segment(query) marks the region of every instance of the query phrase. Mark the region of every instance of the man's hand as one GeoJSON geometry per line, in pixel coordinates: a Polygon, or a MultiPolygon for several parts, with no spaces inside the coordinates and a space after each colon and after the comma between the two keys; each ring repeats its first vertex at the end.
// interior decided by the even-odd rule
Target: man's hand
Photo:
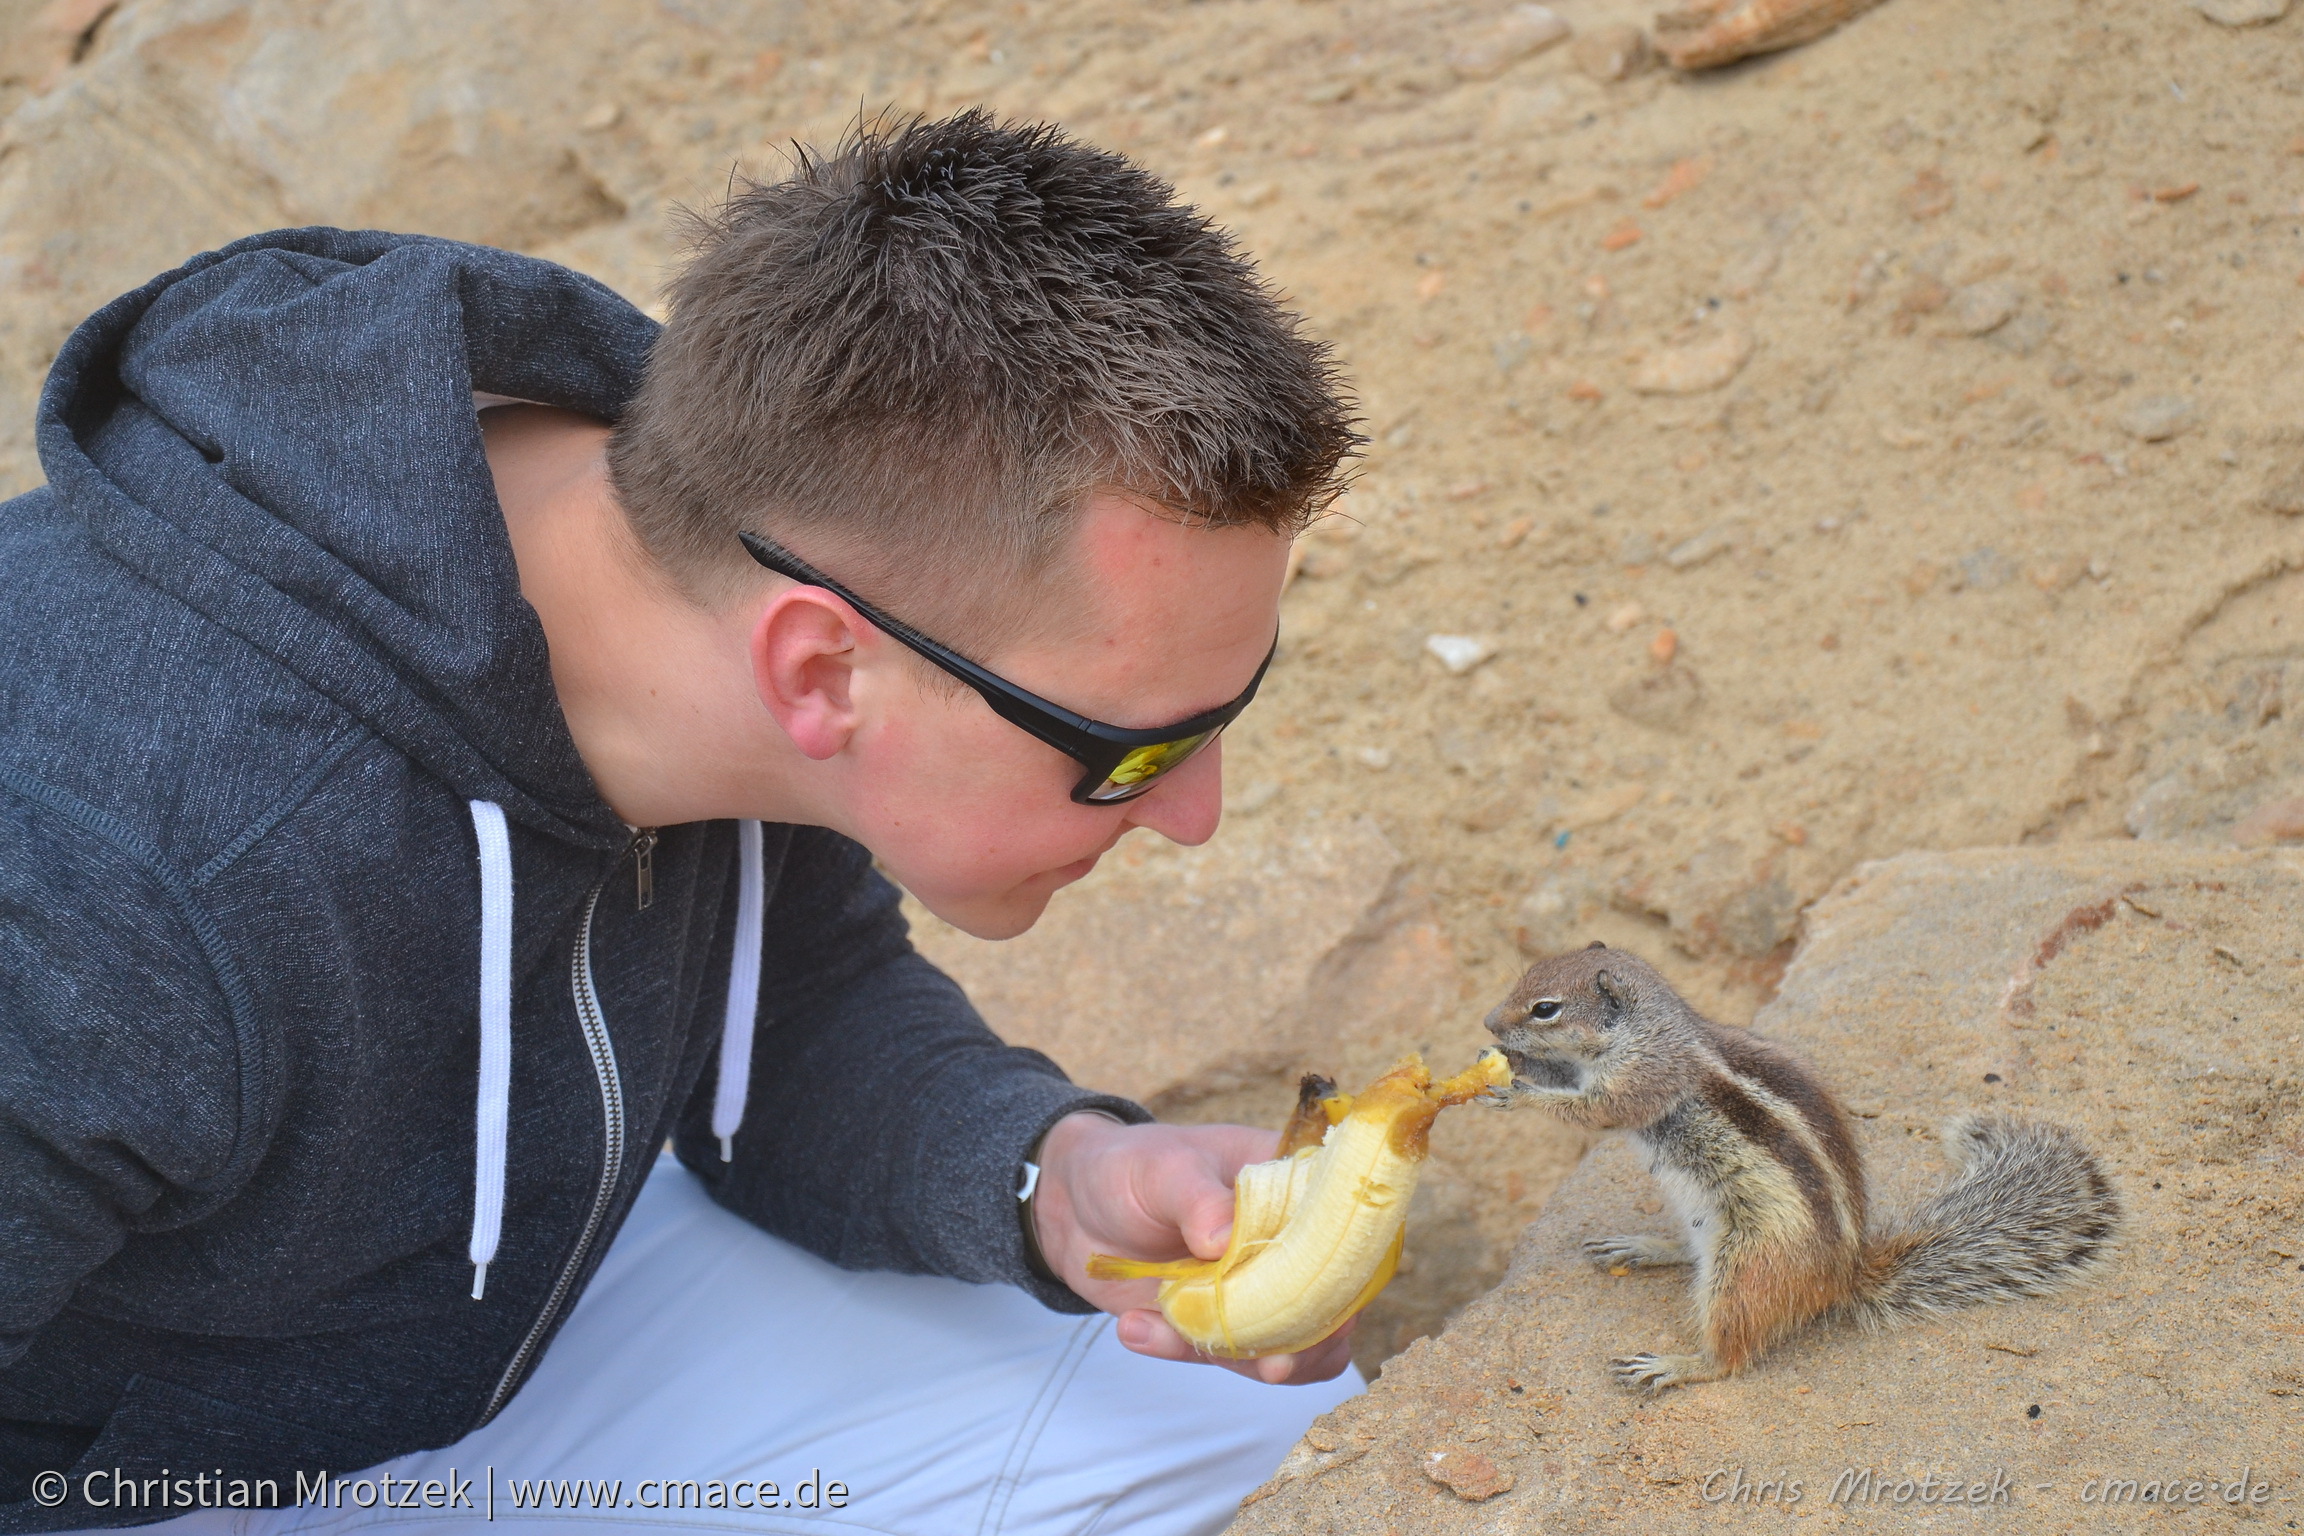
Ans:
{"type": "Polygon", "coordinates": [[[1117,1317],[1116,1333],[1124,1347],[1155,1358],[1205,1361],[1272,1384],[1298,1384],[1329,1380],[1349,1366],[1349,1323],[1321,1343],[1297,1354],[1233,1361],[1199,1353],[1154,1307],[1158,1281],[1099,1281],[1086,1277],[1085,1260],[1094,1252],[1144,1259],[1219,1258],[1227,1247],[1233,1220],[1233,1176],[1242,1165],[1270,1159],[1277,1151],[1277,1134],[1242,1126],[1126,1126],[1096,1113],[1079,1113],[1059,1120],[1041,1143],[1041,1175],[1034,1201],[1037,1235],[1047,1263],[1078,1295],[1117,1317]]]}

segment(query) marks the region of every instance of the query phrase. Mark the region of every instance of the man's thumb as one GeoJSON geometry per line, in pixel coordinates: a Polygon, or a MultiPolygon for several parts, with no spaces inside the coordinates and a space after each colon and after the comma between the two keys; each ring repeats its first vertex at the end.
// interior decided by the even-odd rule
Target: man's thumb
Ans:
{"type": "Polygon", "coordinates": [[[1234,1221],[1234,1201],[1230,1189],[1219,1189],[1198,1194],[1190,1203],[1179,1226],[1186,1244],[1197,1259],[1211,1260],[1221,1257],[1228,1246],[1234,1221]]]}

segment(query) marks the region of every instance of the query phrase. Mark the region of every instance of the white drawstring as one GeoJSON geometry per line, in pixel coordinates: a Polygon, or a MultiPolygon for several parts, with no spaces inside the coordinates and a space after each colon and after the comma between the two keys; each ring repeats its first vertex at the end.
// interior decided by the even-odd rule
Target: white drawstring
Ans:
{"type": "Polygon", "coordinates": [[[732,1141],[745,1113],[758,1000],[764,927],[764,867],[762,823],[753,819],[737,822],[740,860],[740,878],[735,937],[711,1127],[719,1142],[723,1162],[732,1161],[732,1141]]]}
{"type": "MultiPolygon", "coordinates": [[[[513,911],[513,873],[508,826],[499,804],[475,799],[469,803],[478,845],[481,887],[479,997],[480,1052],[477,1089],[474,1209],[468,1255],[474,1267],[473,1300],[484,1298],[486,1273],[500,1243],[505,1196],[512,1043],[511,1022],[513,911]]],[[[732,1142],[745,1114],[761,970],[765,896],[762,823],[739,820],[739,887],[736,931],[712,1122],[724,1162],[732,1159],[732,1142]]]]}
{"type": "Polygon", "coordinates": [[[481,889],[479,995],[480,1048],[476,1116],[476,1171],[469,1257],[474,1266],[472,1299],[483,1299],[487,1267],[498,1249],[504,1208],[512,1038],[511,1029],[513,874],[507,822],[499,804],[473,799],[470,808],[478,843],[481,889]]]}

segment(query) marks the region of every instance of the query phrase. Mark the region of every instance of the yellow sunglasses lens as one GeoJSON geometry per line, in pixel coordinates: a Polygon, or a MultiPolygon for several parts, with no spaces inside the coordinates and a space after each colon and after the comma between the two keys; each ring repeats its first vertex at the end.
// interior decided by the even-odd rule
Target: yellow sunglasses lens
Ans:
{"type": "Polygon", "coordinates": [[[1104,781],[1088,798],[1093,801],[1129,798],[1153,780],[1187,760],[1215,737],[1216,732],[1205,732],[1171,741],[1134,749],[1113,768],[1104,781]]]}

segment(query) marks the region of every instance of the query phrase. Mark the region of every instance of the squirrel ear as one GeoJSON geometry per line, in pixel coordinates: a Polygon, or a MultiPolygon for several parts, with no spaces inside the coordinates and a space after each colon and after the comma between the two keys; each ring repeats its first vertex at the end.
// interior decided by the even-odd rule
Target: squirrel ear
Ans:
{"type": "Polygon", "coordinates": [[[1594,985],[1613,1007],[1620,1010],[1628,1008],[1631,1002],[1631,991],[1610,972],[1604,969],[1596,972],[1593,977],[1594,985]]]}
{"type": "Polygon", "coordinates": [[[1586,947],[1589,949],[1598,949],[1603,950],[1607,948],[1603,941],[1594,940],[1586,947]]]}

